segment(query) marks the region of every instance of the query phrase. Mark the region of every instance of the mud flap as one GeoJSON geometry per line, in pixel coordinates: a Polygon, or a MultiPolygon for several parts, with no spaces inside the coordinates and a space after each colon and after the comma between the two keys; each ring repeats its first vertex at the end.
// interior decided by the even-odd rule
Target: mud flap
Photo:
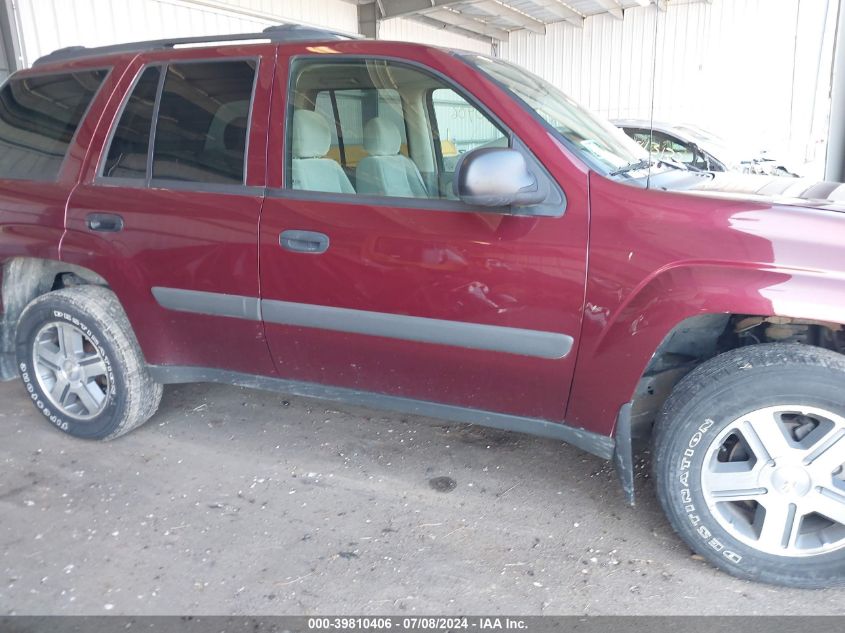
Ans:
{"type": "Polygon", "coordinates": [[[633,455],[631,424],[631,417],[632,403],[628,402],[620,408],[617,418],[615,430],[615,445],[613,457],[613,461],[627,501],[632,507],[635,502],[633,455]]]}

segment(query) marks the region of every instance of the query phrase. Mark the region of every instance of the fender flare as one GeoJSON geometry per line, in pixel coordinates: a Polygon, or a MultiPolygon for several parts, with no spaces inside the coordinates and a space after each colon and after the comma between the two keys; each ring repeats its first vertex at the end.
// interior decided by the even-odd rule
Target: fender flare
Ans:
{"type": "Polygon", "coordinates": [[[589,309],[585,311],[585,323],[566,420],[571,424],[609,435],[614,435],[616,419],[621,406],[632,400],[638,382],[652,358],[668,335],[686,319],[704,314],[736,314],[760,316],[780,316],[845,324],[845,276],[813,271],[716,262],[692,263],[669,266],[658,271],[633,291],[611,314],[589,309]],[[612,380],[608,380],[609,367],[613,372],[612,380]]]}
{"type": "Polygon", "coordinates": [[[614,436],[613,461],[627,501],[634,505],[634,473],[631,411],[636,387],[660,347],[688,318],[710,314],[732,314],[787,317],[832,323],[845,324],[845,276],[814,271],[716,263],[674,265],[660,270],[631,293],[603,328],[583,339],[567,417],[568,423],[586,427],[585,421],[592,420],[591,430],[614,436]],[[619,373],[609,382],[606,376],[606,369],[615,363],[619,373]]]}

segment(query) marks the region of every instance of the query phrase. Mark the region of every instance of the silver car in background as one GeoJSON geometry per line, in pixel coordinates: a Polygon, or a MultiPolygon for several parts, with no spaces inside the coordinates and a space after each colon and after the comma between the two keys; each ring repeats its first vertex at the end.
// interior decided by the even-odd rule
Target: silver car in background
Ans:
{"type": "Polygon", "coordinates": [[[762,152],[744,152],[730,145],[726,140],[693,125],[673,125],[657,122],[652,125],[650,121],[641,119],[620,119],[611,122],[620,128],[630,137],[646,149],[650,149],[653,157],[659,160],[669,160],[683,163],[693,170],[720,172],[728,171],[779,176],[798,176],[780,161],[762,152]]]}

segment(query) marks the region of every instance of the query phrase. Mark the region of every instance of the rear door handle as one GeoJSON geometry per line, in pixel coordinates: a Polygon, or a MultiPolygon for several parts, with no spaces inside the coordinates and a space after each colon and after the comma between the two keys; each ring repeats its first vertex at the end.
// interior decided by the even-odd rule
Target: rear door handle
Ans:
{"type": "Polygon", "coordinates": [[[101,232],[118,232],[123,230],[124,226],[124,222],[122,217],[116,214],[100,213],[94,213],[87,215],[86,220],[87,227],[92,231],[101,232]]]}
{"type": "Polygon", "coordinates": [[[289,251],[313,254],[320,254],[328,250],[330,243],[329,237],[323,233],[299,230],[286,230],[280,234],[280,243],[281,247],[289,251]]]}

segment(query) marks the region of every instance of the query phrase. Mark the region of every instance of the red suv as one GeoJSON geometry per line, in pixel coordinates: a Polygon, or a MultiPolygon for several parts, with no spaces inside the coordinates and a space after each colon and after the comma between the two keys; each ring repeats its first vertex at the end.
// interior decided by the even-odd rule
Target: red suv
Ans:
{"type": "Polygon", "coordinates": [[[486,56],[404,43],[356,40],[309,28],[282,26],[254,35],[148,42],[95,49],[63,48],[11,77],[0,90],[0,262],[3,266],[0,376],[20,375],[40,415],[64,432],[80,438],[114,439],[154,415],[165,383],[218,381],[437,417],[560,439],[616,463],[625,492],[633,502],[633,446],[651,447],[657,491],[672,525],[697,553],[737,576],[797,586],[825,586],[845,581],[845,262],[845,206],[817,199],[839,197],[839,185],[688,171],[683,165],[652,161],[642,148],[545,82],[519,68],[486,56]]]}

